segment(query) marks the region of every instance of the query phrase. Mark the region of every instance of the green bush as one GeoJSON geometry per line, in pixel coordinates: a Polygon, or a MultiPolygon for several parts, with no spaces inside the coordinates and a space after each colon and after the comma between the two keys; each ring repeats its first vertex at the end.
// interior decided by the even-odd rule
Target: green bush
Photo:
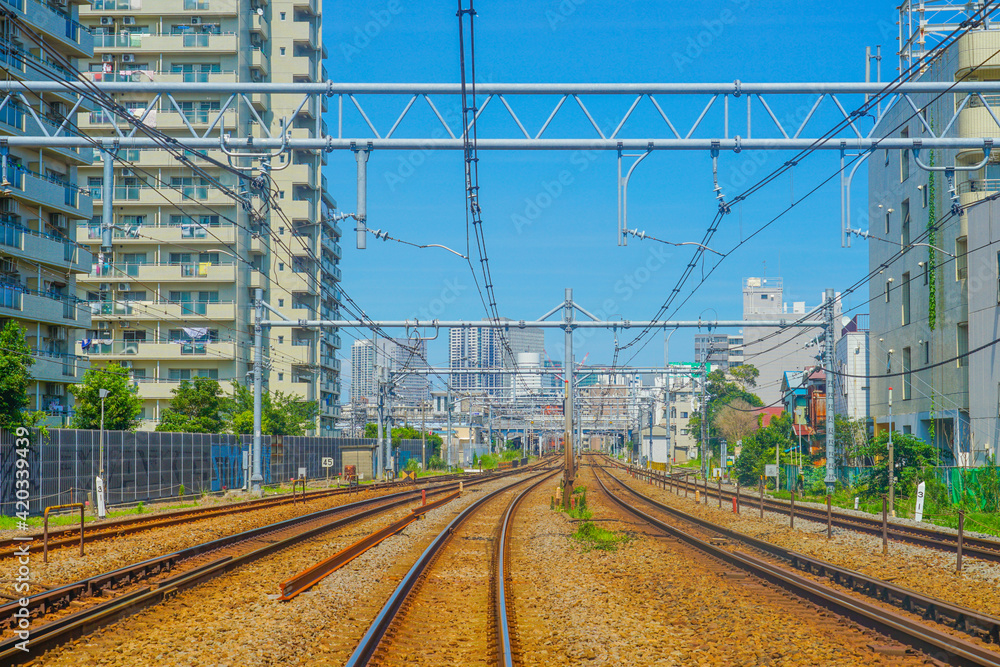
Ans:
{"type": "Polygon", "coordinates": [[[185,488],[183,484],[181,484],[180,486],[179,484],[178,495],[180,496],[184,496],[185,494],[185,488]]]}

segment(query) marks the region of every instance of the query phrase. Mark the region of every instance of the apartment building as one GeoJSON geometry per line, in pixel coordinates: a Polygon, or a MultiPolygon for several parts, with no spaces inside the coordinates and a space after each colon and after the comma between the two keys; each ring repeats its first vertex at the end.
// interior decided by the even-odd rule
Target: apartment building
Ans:
{"type": "MultiPolygon", "coordinates": [[[[80,380],[89,363],[78,345],[91,325],[90,309],[76,298],[76,274],[89,272],[92,256],[75,242],[75,223],[92,217],[92,201],[79,189],[78,169],[92,161],[91,150],[40,146],[0,149],[0,326],[12,320],[24,327],[35,362],[31,369],[34,381],[29,391],[29,409],[47,411],[49,425],[64,426],[72,411],[73,399],[65,387],[80,380]]],[[[55,134],[61,125],[68,134],[76,129],[62,125],[79,98],[69,93],[33,93],[32,82],[73,79],[72,71],[81,59],[89,59],[93,52],[93,36],[79,21],[79,2],[43,3],[32,0],[5,0],[5,9],[17,18],[0,18],[0,69],[5,79],[23,82],[23,93],[4,100],[0,115],[0,136],[45,136],[55,134]]]]}
{"type": "MultiPolygon", "coordinates": [[[[426,368],[427,344],[426,340],[391,339],[377,338],[356,340],[352,345],[351,352],[352,381],[351,386],[351,401],[356,409],[377,405],[378,369],[382,369],[383,380],[392,372],[400,373],[405,370],[421,370],[426,368]]],[[[394,388],[393,403],[411,407],[418,407],[430,401],[429,378],[426,374],[394,375],[394,388]]]]}
{"type": "MultiPolygon", "coordinates": [[[[747,327],[744,331],[743,363],[755,366],[760,371],[754,391],[766,405],[774,405],[782,399],[781,384],[785,371],[799,371],[819,365],[823,347],[809,344],[822,334],[823,329],[781,328],[781,323],[804,319],[821,323],[826,322],[826,314],[822,304],[822,297],[816,306],[807,308],[806,302],[793,302],[790,307],[784,300],[783,278],[750,277],[743,280],[743,321],[775,321],[775,327],[747,327]]],[[[841,307],[839,297],[835,301],[834,321],[839,322],[841,307]]],[[[835,330],[835,343],[841,331],[838,326],[835,330]]]]}
{"type": "MultiPolygon", "coordinates": [[[[318,151],[292,150],[271,160],[271,196],[252,195],[239,175],[208,160],[228,161],[220,151],[183,153],[199,173],[166,150],[123,150],[114,166],[114,244],[112,256],[81,280],[81,295],[94,305],[92,362],[120,362],[130,367],[144,401],[144,428],[154,427],[180,381],[201,375],[216,378],[225,385],[247,382],[252,363],[252,300],[257,287],[283,316],[291,320],[339,318],[340,229],[331,218],[336,206],[321,170],[326,158],[318,151]]],[[[80,14],[94,34],[94,55],[85,68],[93,81],[148,82],[312,82],[326,79],[321,40],[321,3],[317,0],[97,0],[80,14]]],[[[303,138],[322,133],[325,101],[289,94],[156,94],[140,90],[118,94],[115,99],[145,124],[172,137],[279,134],[284,121],[292,137],[303,138]]],[[[340,391],[339,333],[291,326],[266,332],[265,381],[267,388],[319,402],[316,434],[334,434],[340,391]]],[[[99,160],[80,172],[95,199],[93,219],[79,225],[76,238],[97,253],[100,241],[102,170],[99,160]]],[[[88,134],[107,137],[126,124],[99,110],[82,117],[80,125],[88,134]]]]}
{"type": "Polygon", "coordinates": [[[710,333],[712,334],[695,334],[694,341],[695,360],[701,362],[706,361],[714,367],[727,371],[732,367],[743,365],[743,347],[744,339],[743,334],[710,333]]]}
{"type": "Polygon", "coordinates": [[[870,385],[868,377],[870,368],[869,359],[869,314],[858,314],[843,327],[835,348],[836,368],[842,375],[836,383],[837,389],[834,396],[834,406],[835,414],[842,415],[852,419],[863,420],[869,416],[869,395],[870,385]]]}

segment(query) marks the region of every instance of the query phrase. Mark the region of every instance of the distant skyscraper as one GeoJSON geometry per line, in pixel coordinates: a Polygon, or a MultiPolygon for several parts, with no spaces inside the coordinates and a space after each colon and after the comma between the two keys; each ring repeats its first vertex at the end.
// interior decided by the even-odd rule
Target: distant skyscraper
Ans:
{"type": "Polygon", "coordinates": [[[379,376],[375,368],[384,368],[383,378],[387,378],[391,372],[395,381],[394,403],[415,406],[421,401],[429,399],[429,380],[426,375],[407,375],[403,374],[406,369],[426,369],[426,341],[413,342],[406,339],[375,339],[357,340],[352,347],[352,369],[351,400],[354,405],[377,403],[378,380],[379,376]]]}
{"type": "Polygon", "coordinates": [[[452,376],[452,383],[456,388],[483,391],[496,395],[513,386],[513,377],[489,370],[512,369],[519,354],[538,354],[540,359],[544,357],[544,331],[538,328],[526,328],[512,327],[504,333],[510,346],[511,357],[504,348],[500,331],[488,328],[452,329],[449,333],[449,365],[452,370],[468,369],[469,373],[462,373],[452,376]]]}

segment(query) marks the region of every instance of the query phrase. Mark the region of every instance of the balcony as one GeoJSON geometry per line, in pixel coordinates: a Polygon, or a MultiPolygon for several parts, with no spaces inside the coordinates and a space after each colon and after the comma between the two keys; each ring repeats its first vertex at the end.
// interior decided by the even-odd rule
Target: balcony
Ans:
{"type": "Polygon", "coordinates": [[[102,48],[141,50],[149,52],[174,54],[188,52],[197,48],[199,55],[233,53],[237,53],[237,36],[233,33],[216,33],[186,32],[187,33],[141,34],[129,34],[129,46],[119,46],[123,41],[115,41],[114,45],[102,48]]]}
{"type": "Polygon", "coordinates": [[[102,316],[118,319],[143,320],[182,320],[186,321],[204,318],[214,321],[236,320],[236,307],[233,301],[221,302],[200,302],[142,301],[104,301],[102,302],[90,302],[91,313],[98,318],[102,316]]]}
{"type": "Polygon", "coordinates": [[[270,32],[269,21],[265,18],[256,13],[252,15],[251,27],[250,28],[251,32],[255,32],[262,36],[263,40],[268,40],[270,37],[270,32]]]}
{"type": "Polygon", "coordinates": [[[249,251],[254,254],[266,254],[268,249],[267,242],[263,236],[257,235],[259,236],[251,236],[249,247],[249,251]]]}
{"type": "Polygon", "coordinates": [[[6,177],[12,196],[38,206],[39,205],[55,210],[75,219],[90,219],[93,214],[92,202],[90,198],[80,194],[80,189],[74,184],[48,178],[22,168],[9,166],[6,177]]]}
{"type": "Polygon", "coordinates": [[[0,316],[21,318],[21,319],[71,327],[89,327],[91,323],[90,312],[85,307],[81,307],[83,303],[74,297],[53,293],[41,292],[18,285],[0,285],[0,316]]]}
{"type": "Polygon", "coordinates": [[[68,13],[51,5],[33,0],[3,0],[8,11],[13,10],[19,18],[28,22],[34,30],[42,33],[44,40],[54,46],[61,46],[66,49],[68,56],[81,58],[90,57],[93,52],[93,36],[89,29],[74,20],[68,13]]]}
{"type": "MultiPolygon", "coordinates": [[[[113,189],[114,205],[137,205],[151,207],[169,205],[169,202],[184,203],[192,201],[203,202],[214,207],[223,206],[232,206],[235,202],[229,195],[211,186],[206,185],[188,186],[174,186],[166,185],[160,188],[144,184],[132,184],[128,185],[118,185],[113,189]]],[[[90,198],[86,199],[89,203],[92,198],[98,200],[102,199],[103,193],[101,186],[89,189],[90,198]]],[[[91,213],[87,218],[93,217],[91,213]]]]}
{"type": "Polygon", "coordinates": [[[258,49],[252,49],[250,55],[250,59],[249,66],[253,69],[257,69],[266,77],[270,75],[270,64],[268,56],[264,54],[262,50],[258,49]]]}
{"type": "Polygon", "coordinates": [[[255,289],[268,289],[270,285],[269,279],[266,275],[255,269],[252,269],[249,282],[249,287],[255,289]]]}
{"type": "MultiPolygon", "coordinates": [[[[153,243],[183,245],[214,245],[223,244],[230,247],[235,244],[237,235],[235,227],[231,224],[227,224],[216,226],[202,226],[192,223],[179,226],[162,226],[142,225],[141,230],[142,236],[136,237],[117,229],[114,232],[114,244],[133,245],[146,245],[153,243]]],[[[87,239],[91,241],[99,241],[101,237],[99,225],[87,225],[87,239]]]]}
{"type": "Polygon", "coordinates": [[[271,358],[283,364],[308,365],[313,364],[315,356],[314,347],[309,341],[304,344],[297,344],[297,341],[287,342],[287,337],[285,343],[278,343],[272,342],[271,347],[271,358]]]}
{"type": "Polygon", "coordinates": [[[63,271],[86,272],[92,264],[92,256],[90,252],[79,247],[74,243],[0,219],[0,250],[16,257],[23,257],[33,262],[55,266],[63,271]]]}
{"type": "Polygon", "coordinates": [[[79,357],[72,354],[49,352],[33,348],[32,353],[36,361],[31,367],[31,374],[34,380],[38,381],[62,383],[62,382],[73,383],[78,381],[78,379],[89,366],[89,360],[85,357],[79,357]]]}
{"type": "Polygon", "coordinates": [[[193,285],[197,283],[234,282],[236,277],[236,266],[230,262],[221,262],[217,264],[192,262],[175,264],[166,263],[154,264],[132,264],[118,263],[101,267],[93,266],[90,273],[78,276],[78,283],[112,282],[127,281],[130,277],[140,282],[184,282],[193,285]]]}
{"type": "Polygon", "coordinates": [[[227,361],[236,359],[236,345],[235,341],[199,342],[182,341],[174,342],[152,342],[128,340],[94,341],[88,351],[91,358],[110,359],[127,359],[140,358],[154,360],[175,360],[190,359],[194,357],[206,357],[214,361],[227,361]]]}
{"type": "Polygon", "coordinates": [[[302,11],[314,16],[319,14],[320,4],[321,0],[293,0],[292,4],[294,11],[302,11]]]}
{"type": "Polygon", "coordinates": [[[301,56],[296,56],[286,60],[285,65],[288,69],[282,73],[291,76],[293,80],[300,79],[307,79],[311,82],[317,81],[316,74],[317,70],[316,61],[313,57],[301,56]]]}
{"type": "Polygon", "coordinates": [[[338,261],[342,256],[342,250],[339,244],[329,236],[324,234],[322,238],[322,243],[323,249],[328,250],[338,261]]]}

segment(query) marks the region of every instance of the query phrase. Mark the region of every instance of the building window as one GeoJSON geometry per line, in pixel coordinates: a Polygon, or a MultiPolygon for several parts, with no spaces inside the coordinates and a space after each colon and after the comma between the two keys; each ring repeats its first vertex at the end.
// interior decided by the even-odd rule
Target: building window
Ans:
{"type": "Polygon", "coordinates": [[[922,207],[927,209],[929,200],[929,187],[926,185],[920,187],[922,202],[922,207]]]}
{"type": "Polygon", "coordinates": [[[279,335],[278,338],[278,343],[283,345],[284,339],[283,335],[279,335]]]}
{"type": "Polygon", "coordinates": [[[885,302],[888,303],[890,302],[890,297],[891,281],[887,280],[885,284],[885,302]]]}
{"type": "Polygon", "coordinates": [[[968,353],[969,347],[968,326],[968,322],[962,322],[957,325],[957,367],[963,367],[968,365],[968,353]]]}
{"type": "Polygon", "coordinates": [[[280,263],[279,261],[278,266],[278,270],[280,271],[284,271],[284,263],[280,263]]]}
{"type": "Polygon", "coordinates": [[[683,412],[682,410],[681,414],[681,418],[684,419],[688,419],[688,412],[683,412]]]}
{"type": "Polygon", "coordinates": [[[956,280],[963,280],[967,278],[968,269],[967,266],[967,237],[962,236],[957,238],[955,242],[956,270],[956,280]]]}
{"type": "Polygon", "coordinates": [[[278,375],[278,380],[279,382],[283,381],[283,373],[279,372],[278,375]]]}
{"type": "Polygon", "coordinates": [[[887,209],[885,216],[885,234],[888,235],[891,233],[891,215],[892,209],[887,209]]]}
{"type": "Polygon", "coordinates": [[[922,344],[923,348],[924,366],[930,365],[930,345],[929,341],[924,341],[922,344]]]}
{"type": "Polygon", "coordinates": [[[908,198],[901,203],[901,242],[902,252],[906,252],[911,242],[910,235],[910,206],[908,198]]]}
{"type": "Polygon", "coordinates": [[[886,372],[887,374],[892,372],[892,350],[888,350],[886,358],[886,372]]]}
{"type": "Polygon", "coordinates": [[[280,47],[280,55],[284,56],[286,53],[286,47],[280,47]]]}
{"type": "MultiPolygon", "coordinates": [[[[923,276],[923,283],[925,286],[929,285],[929,262],[922,262],[923,276]]],[[[1000,257],[998,257],[998,262],[1000,262],[1000,257]]]]}
{"type": "Polygon", "coordinates": [[[906,325],[910,324],[910,273],[907,272],[902,275],[902,297],[901,301],[902,315],[902,324],[906,325]]]}
{"type": "Polygon", "coordinates": [[[902,363],[903,381],[903,400],[910,400],[912,397],[912,384],[911,361],[911,348],[907,347],[903,349],[902,363]]]}
{"type": "Polygon", "coordinates": [[[278,301],[278,305],[279,307],[283,307],[284,305],[284,300],[279,298],[278,301]]]}
{"type": "Polygon", "coordinates": [[[284,21],[285,19],[286,21],[286,13],[284,12],[280,12],[280,20],[284,21]]]}
{"type": "MultiPolygon", "coordinates": [[[[909,149],[903,149],[900,153],[900,181],[905,182],[909,177],[909,161],[910,153],[909,149]]],[[[909,136],[908,128],[902,128],[900,136],[904,139],[908,138],[909,136]]]]}

